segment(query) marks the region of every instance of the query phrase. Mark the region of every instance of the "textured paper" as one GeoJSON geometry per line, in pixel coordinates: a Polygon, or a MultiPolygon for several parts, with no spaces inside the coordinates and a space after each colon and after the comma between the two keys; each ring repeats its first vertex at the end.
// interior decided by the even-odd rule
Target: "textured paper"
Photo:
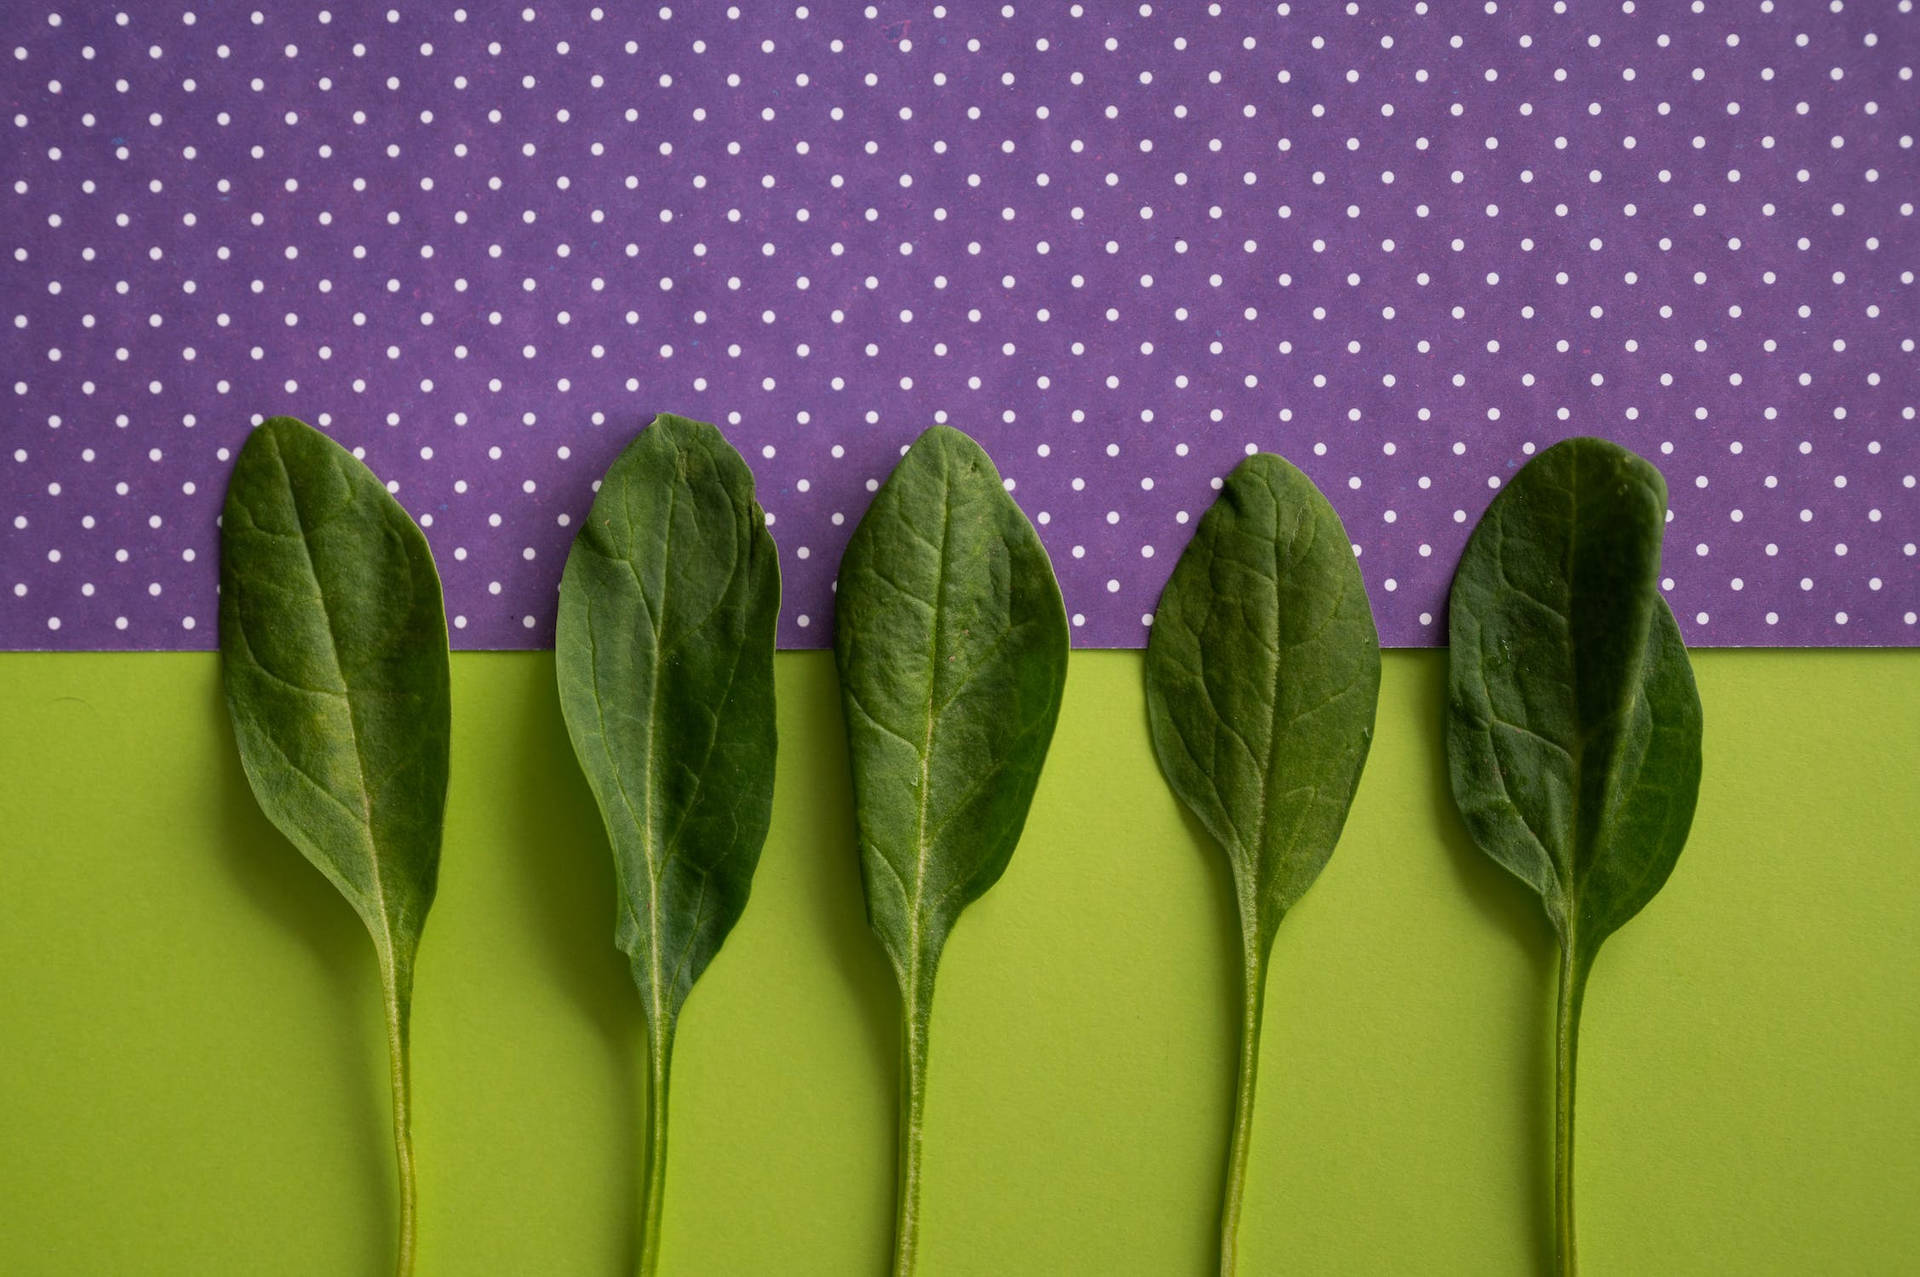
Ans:
{"type": "Polygon", "coordinates": [[[1614,437],[1660,463],[1672,489],[1667,591],[1691,644],[1912,643],[1920,594],[1916,565],[1914,17],[1908,4],[1308,5],[628,5],[50,6],[6,0],[0,433],[0,645],[201,648],[214,643],[216,516],[232,453],[253,419],[289,412],[354,445],[429,531],[460,647],[548,645],[560,564],[603,466],[657,410],[717,421],[754,464],[787,581],[782,643],[824,643],[840,546],[902,447],[934,420],[965,427],[987,446],[1047,541],[1081,645],[1137,645],[1159,589],[1219,478],[1251,447],[1285,453],[1327,490],[1346,521],[1388,644],[1441,642],[1445,589],[1470,523],[1529,450],[1576,432],[1614,437]]]}
{"type": "MultiPolygon", "coordinates": [[[[261,817],[234,754],[209,656],[0,656],[0,873],[1,1043],[0,1270],[10,1274],[383,1274],[391,1268],[394,1219],[378,977],[364,929],[335,891],[261,817]]],[[[1666,888],[1602,949],[1582,1019],[1578,1149],[1580,1252],[1593,1275],[1906,1273],[1920,1245],[1920,1106],[1911,1102],[1919,1044],[1920,828],[1920,655],[1907,652],[1701,652],[1694,657],[1714,753],[1690,842],[1666,888]]],[[[1215,1230],[1237,1052],[1236,926],[1224,862],[1171,797],[1150,750],[1137,654],[1080,652],[1028,826],[1001,882],[963,916],[943,957],[931,1039],[922,1272],[957,1277],[1162,1277],[1217,1271],[1215,1230]]],[[[1268,982],[1242,1273],[1538,1277],[1551,1266],[1553,941],[1535,896],[1470,844],[1448,799],[1435,712],[1445,690],[1443,653],[1386,653],[1376,742],[1338,851],[1279,931],[1268,982]]],[[[633,1271],[645,1026],[627,962],[615,946],[612,864],[554,698],[550,655],[454,655],[454,738],[444,874],[421,949],[413,1034],[423,1273],[601,1277],[633,1271]]],[[[899,1027],[895,978],[864,918],[832,659],[793,652],[776,660],[782,749],[771,834],[741,921],[687,1003],[676,1041],[662,1273],[834,1277],[886,1273],[892,1226],[899,1027]]]]}

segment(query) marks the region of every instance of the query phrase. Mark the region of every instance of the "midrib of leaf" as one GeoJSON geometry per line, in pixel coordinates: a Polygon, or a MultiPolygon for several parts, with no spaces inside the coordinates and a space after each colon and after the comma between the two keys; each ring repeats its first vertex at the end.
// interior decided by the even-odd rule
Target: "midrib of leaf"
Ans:
{"type": "Polygon", "coordinates": [[[943,472],[944,495],[942,536],[938,548],[931,623],[932,659],[929,670],[926,700],[926,723],[920,751],[920,778],[916,806],[916,864],[912,915],[909,929],[911,969],[917,972],[920,946],[920,911],[923,900],[929,842],[926,835],[930,803],[931,762],[937,717],[935,704],[943,645],[945,599],[951,538],[953,500],[950,480],[943,472]]]}
{"type": "Polygon", "coordinates": [[[375,910],[381,922],[373,937],[380,950],[383,968],[392,961],[393,939],[386,903],[380,849],[372,828],[371,795],[367,762],[361,737],[358,709],[352,687],[346,679],[339,652],[339,640],[333,612],[315,564],[308,538],[310,531],[297,485],[293,482],[276,436],[269,435],[268,439],[294,514],[303,560],[327,625],[329,640],[327,651],[333,673],[348,707],[350,731],[358,775],[361,810],[355,817],[365,835],[365,848],[370,862],[375,910]]]}
{"type": "Polygon", "coordinates": [[[901,1121],[900,1179],[895,1261],[896,1277],[910,1277],[917,1258],[919,1165],[923,1126],[924,1084],[928,1050],[926,1030],[930,1020],[930,1007],[922,1006],[922,940],[927,861],[931,845],[926,832],[930,809],[931,765],[937,714],[935,705],[942,659],[946,591],[952,531],[954,497],[951,476],[942,462],[942,531],[937,553],[931,622],[932,653],[927,682],[926,721],[920,752],[920,773],[916,805],[916,861],[908,928],[907,965],[903,981],[904,1088],[901,1121]]]}
{"type": "MultiPolygon", "coordinates": [[[[1269,729],[1266,764],[1259,777],[1260,828],[1261,847],[1253,849],[1253,864],[1258,865],[1260,852],[1273,837],[1275,810],[1268,797],[1273,786],[1282,750],[1283,727],[1290,727],[1309,714],[1340,698],[1353,686],[1352,682],[1310,708],[1288,717],[1283,724],[1281,718],[1282,679],[1285,675],[1282,654],[1286,646],[1302,646],[1314,642],[1336,623],[1349,588],[1349,575],[1343,571],[1339,575],[1339,588],[1327,620],[1311,634],[1296,644],[1275,645],[1271,683],[1274,714],[1269,729]]],[[[1320,534],[1319,519],[1306,520],[1310,532],[1306,546],[1288,556],[1291,561],[1303,560],[1317,542],[1320,534]]],[[[1283,555],[1280,538],[1273,540],[1273,575],[1277,602],[1283,555]]]]}
{"type": "Polygon", "coordinates": [[[649,748],[643,845],[649,876],[649,975],[655,1012],[671,1020],[662,998],[659,923],[660,868],[657,855],[655,822],[660,781],[660,702],[661,670],[665,662],[664,639],[668,621],[673,535],[679,483],[667,484],[667,505],[662,536],[661,560],[662,566],[659,624],[655,631],[655,658],[651,663],[649,682],[649,748]]]}
{"type": "Polygon", "coordinates": [[[410,958],[404,989],[387,905],[381,854],[371,823],[371,793],[356,700],[341,661],[335,619],[309,545],[310,528],[301,504],[298,486],[292,480],[276,435],[267,438],[289,496],[304,561],[328,629],[328,653],[349,712],[349,725],[359,777],[363,814],[360,821],[365,837],[379,927],[368,924],[379,962],[389,1053],[395,1147],[401,1204],[396,1265],[400,1277],[412,1274],[416,1229],[416,1192],[410,1124],[410,1069],[408,1035],[412,975],[410,958]]]}

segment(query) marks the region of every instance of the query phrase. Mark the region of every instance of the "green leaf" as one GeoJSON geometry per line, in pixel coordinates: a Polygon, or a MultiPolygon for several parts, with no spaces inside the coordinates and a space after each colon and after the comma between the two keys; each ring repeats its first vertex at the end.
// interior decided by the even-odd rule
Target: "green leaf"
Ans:
{"type": "Polygon", "coordinates": [[[608,831],[619,889],[616,941],[628,955],[648,1025],[650,1073],[641,1231],[641,1272],[651,1272],[657,1260],[665,1169],[668,1077],[677,1016],[689,992],[743,912],[770,821],[776,750],[773,657],[780,588],[776,551],[746,463],[712,425],[662,414],[623,451],[609,470],[568,558],[561,582],[556,641],[558,690],[569,734],[608,831]]]}
{"type": "Polygon", "coordinates": [[[220,634],[226,696],[245,773],[265,814],[350,902],[372,935],[383,983],[391,1061],[395,1136],[401,1194],[399,1272],[411,1272],[416,1212],[410,1121],[409,1021],[415,959],[424,922],[435,893],[448,774],[450,708],[447,634],[439,580],[424,536],[371,471],[331,439],[294,419],[274,417],[252,432],[234,465],[222,516],[220,634]]]}
{"type": "Polygon", "coordinates": [[[1601,943],[1642,908],[1666,881],[1684,844],[1695,806],[1701,767],[1701,711],[1683,641],[1657,586],[1667,493],[1655,467],[1611,442],[1581,437],[1552,446],[1524,466],[1492,503],[1469,539],[1451,593],[1447,745],[1452,791],[1475,843],[1539,894],[1562,949],[1557,1043],[1556,1232],[1562,1273],[1575,1271],[1572,1183],[1574,1070],[1579,1012],[1586,981],[1601,943]]]}
{"type": "Polygon", "coordinates": [[[1376,629],[1352,546],[1333,507],[1306,476],[1277,455],[1254,454],[1235,467],[1163,590],[1150,633],[1145,665],[1149,725],[1157,757],[1171,788],[1228,856],[1242,936],[1243,1014],[1235,1120],[1221,1218],[1221,1272],[1232,1273],[1252,1121],[1266,963],[1279,922],[1312,884],[1336,848],[1373,735],[1380,663],[1376,629]]]}
{"type": "Polygon", "coordinates": [[[917,1253],[919,1160],[932,991],[942,947],[961,912],[1001,877],[1021,832],[1058,716],[1066,673],[1069,634],[1061,596],[1043,546],[979,445],[957,430],[934,426],[916,441],[879,492],[845,548],[837,586],[835,648],[848,731],[861,866],[869,920],[894,968],[904,1004],[895,1270],[903,1277],[913,1271],[917,1253]]]}

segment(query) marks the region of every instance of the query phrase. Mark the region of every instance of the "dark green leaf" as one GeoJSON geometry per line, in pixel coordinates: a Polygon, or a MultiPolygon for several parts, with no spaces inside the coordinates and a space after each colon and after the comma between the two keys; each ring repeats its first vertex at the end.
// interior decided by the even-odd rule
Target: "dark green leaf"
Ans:
{"type": "Polygon", "coordinates": [[[1639,911],[1670,873],[1688,832],[1700,770],[1700,708],[1678,629],[1656,588],[1667,491],[1656,469],[1623,448],[1598,439],[1573,439],[1547,449],[1518,472],[1475,528],[1455,577],[1450,607],[1448,754],[1454,795],[1470,833],[1485,851],[1539,893],[1555,931],[1587,965],[1603,939],[1639,911]]]}
{"type": "Polygon", "coordinates": [[[1600,943],[1641,909],[1663,885],[1678,858],[1691,822],[1701,769],[1701,712],[1683,642],[1657,583],[1666,507],[1666,485],[1652,465],[1613,443],[1582,437],[1555,444],[1523,467],[1492,503],[1469,540],[1451,590],[1447,744],[1453,794],[1469,831],[1481,848],[1538,893],[1561,945],[1558,1222],[1564,1271],[1573,1271],[1571,1168],[1573,1073],[1579,1004],[1600,943]]]}
{"type": "Polygon", "coordinates": [[[903,998],[903,1068],[896,1272],[911,1273],[916,1256],[919,1151],[928,1027],[935,971],[945,940],[961,912],[1003,873],[1022,829],[1061,705],[1069,637],[1063,603],[1043,546],[980,447],[959,431],[937,426],[921,436],[893,472],[848,542],[837,585],[835,648],[849,738],[861,864],[869,919],[895,970],[903,998]]]}
{"type": "Polygon", "coordinates": [[[1281,918],[1317,878],[1338,841],[1371,744],[1379,681],[1379,642],[1352,546],[1334,509],[1306,476],[1278,456],[1256,453],[1233,470],[1171,576],[1153,620],[1145,662],[1149,723],[1158,761],[1176,795],[1227,853],[1241,926],[1244,986],[1240,1075],[1222,1218],[1221,1271],[1231,1273],[1251,1125],[1265,966],[1281,918]]]}
{"type": "Polygon", "coordinates": [[[447,634],[439,582],[426,540],[370,470],[326,436],[291,418],[274,418],[253,431],[236,461],[222,516],[220,625],[223,679],[242,763],[256,798],[269,818],[344,895],[368,926],[381,967],[394,1069],[395,1132],[402,1188],[401,1272],[411,1269],[414,1211],[407,1047],[413,969],[422,927],[435,892],[447,782],[450,714],[447,634]]]}
{"type": "Polygon", "coordinates": [[[628,955],[648,1021],[651,1071],[646,1187],[642,1218],[642,1270],[650,1271],[657,1255],[665,1161],[667,1080],[677,1013],[743,911],[770,821],[776,747],[773,657],[780,588],[776,553],[745,462],[712,425],[662,414],[628,446],[610,468],[570,554],[561,583],[555,653],[561,705],[573,744],[607,827],[619,888],[616,941],[628,955]]]}

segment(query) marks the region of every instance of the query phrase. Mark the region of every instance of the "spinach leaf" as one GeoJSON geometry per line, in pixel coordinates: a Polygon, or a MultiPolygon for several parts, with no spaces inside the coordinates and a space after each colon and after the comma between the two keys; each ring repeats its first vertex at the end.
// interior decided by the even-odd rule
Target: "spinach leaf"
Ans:
{"type": "Polygon", "coordinates": [[[1058,716],[1066,673],[1069,634],[1062,599],[1043,546],[981,447],[957,430],[935,426],[917,439],[880,490],[844,550],[837,587],[835,648],[849,739],[857,830],[868,917],[894,968],[904,1004],[895,1271],[903,1277],[915,1269],[919,1214],[920,1155],[933,983],[942,948],[961,911],[1001,877],[1021,832],[1058,716]]]}
{"type": "Polygon", "coordinates": [[[411,1273],[415,1243],[416,1193],[410,1122],[409,1023],[415,961],[424,920],[435,894],[448,775],[450,711],[447,631],[439,581],[425,537],[369,469],[327,436],[292,418],[272,418],[252,432],[235,463],[222,516],[220,630],[224,687],[243,767],[263,812],[344,895],[371,932],[383,985],[401,1205],[397,1270],[411,1273]]]}
{"type": "Polygon", "coordinates": [[[1251,1134],[1267,959],[1280,921],[1311,885],[1335,849],[1370,748],[1378,693],[1380,661],[1377,634],[1352,546],[1333,507],[1306,476],[1277,455],[1256,453],[1237,465],[1201,522],[1162,594],[1149,635],[1145,669],[1149,724],[1156,755],[1172,790],[1228,856],[1241,932],[1243,988],[1239,1076],[1221,1219],[1221,1273],[1236,1269],[1236,1240],[1251,1134]]]}
{"type": "Polygon", "coordinates": [[[1656,584],[1668,493],[1655,467],[1612,442],[1579,437],[1552,446],[1524,466],[1491,504],[1469,540],[1451,590],[1447,745],[1452,791],[1468,830],[1481,848],[1540,895],[1561,949],[1557,1032],[1555,1220],[1560,1272],[1573,1274],[1576,1264],[1573,1200],[1573,1120],[1578,1021],[1586,983],[1600,944],[1647,903],[1669,877],[1691,825],[1701,770],[1701,711],[1683,641],[1656,584]]]}
{"type": "Polygon", "coordinates": [[[570,736],[609,833],[619,890],[616,942],[629,956],[649,1030],[649,1086],[639,1270],[650,1274],[657,1263],[663,1201],[670,1060],[678,1014],[688,994],[744,910],[770,819],[776,747],[773,655],[781,586],[775,550],[747,465],[713,425],[662,414],[623,451],[609,470],[566,562],[560,589],[555,653],[560,700],[570,736]]]}

